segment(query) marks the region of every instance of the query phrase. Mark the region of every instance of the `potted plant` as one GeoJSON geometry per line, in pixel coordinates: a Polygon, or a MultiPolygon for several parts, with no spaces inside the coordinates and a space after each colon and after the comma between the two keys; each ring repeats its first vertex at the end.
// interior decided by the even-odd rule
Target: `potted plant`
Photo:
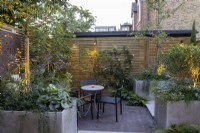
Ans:
{"type": "Polygon", "coordinates": [[[156,98],[155,113],[155,121],[158,128],[163,128],[168,127],[174,124],[186,123],[195,124],[200,124],[200,114],[198,110],[200,109],[200,104],[199,100],[200,92],[199,86],[197,83],[200,71],[199,72],[200,64],[200,47],[196,46],[188,45],[189,46],[183,45],[175,46],[166,53],[161,56],[161,61],[164,65],[166,69],[170,74],[174,78],[168,82],[161,86],[154,86],[154,93],[156,98]]]}
{"type": "Polygon", "coordinates": [[[153,69],[148,69],[144,70],[144,71],[138,78],[134,80],[134,89],[136,94],[140,96],[146,97],[150,100],[154,100],[154,95],[152,89],[152,81],[157,80],[159,83],[159,85],[163,83],[165,81],[169,79],[170,77],[165,71],[165,69],[164,69],[162,64],[158,66],[157,71],[156,71],[153,69]]]}
{"type": "Polygon", "coordinates": [[[146,107],[147,107],[149,111],[153,118],[155,115],[155,99],[153,91],[153,82],[156,80],[158,84],[156,85],[159,86],[163,84],[168,80],[170,79],[170,78],[169,74],[167,74],[162,64],[158,66],[157,69],[148,69],[143,72],[139,78],[134,80],[134,90],[136,95],[147,98],[148,100],[147,104],[146,102],[146,107]]]}
{"type": "MultiPolygon", "coordinates": [[[[77,133],[77,120],[76,101],[71,98],[68,91],[63,84],[59,82],[52,84],[46,84],[46,81],[41,81],[44,85],[31,83],[33,84],[27,86],[23,84],[23,80],[13,80],[13,78],[7,79],[4,76],[4,80],[2,80],[0,91],[0,102],[1,100],[0,109],[1,107],[0,116],[0,133],[14,132],[27,133],[27,132],[36,133],[44,132],[53,133],[77,133]],[[47,86],[45,87],[39,88],[42,86],[47,86]]],[[[71,77],[69,73],[67,77],[71,77]]]]}

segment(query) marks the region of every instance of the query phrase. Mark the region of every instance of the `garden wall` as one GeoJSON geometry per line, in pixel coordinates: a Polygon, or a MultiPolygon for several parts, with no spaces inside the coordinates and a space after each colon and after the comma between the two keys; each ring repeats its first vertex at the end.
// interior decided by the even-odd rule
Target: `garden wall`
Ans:
{"type": "MultiPolygon", "coordinates": [[[[122,50],[125,45],[134,57],[132,61],[133,66],[132,71],[132,75],[136,75],[138,74],[146,68],[151,66],[154,64],[156,52],[155,44],[155,40],[151,38],[146,37],[141,38],[131,37],[84,37],[82,38],[76,38],[71,42],[72,52],[72,57],[70,60],[70,72],[72,73],[73,77],[73,85],[77,87],[79,86],[79,80],[87,79],[91,79],[92,77],[91,73],[92,69],[92,63],[89,56],[85,55],[84,52],[86,49],[95,51],[108,50],[113,50],[114,48],[118,50],[122,50]]],[[[189,37],[171,37],[166,40],[161,46],[161,51],[165,52],[171,47],[175,44],[180,44],[181,40],[185,43],[189,43],[189,37]]]]}

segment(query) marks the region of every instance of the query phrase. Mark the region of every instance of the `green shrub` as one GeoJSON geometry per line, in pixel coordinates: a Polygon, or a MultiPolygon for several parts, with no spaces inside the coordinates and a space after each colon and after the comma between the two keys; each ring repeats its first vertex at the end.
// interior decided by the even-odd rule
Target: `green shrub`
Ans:
{"type": "Polygon", "coordinates": [[[39,96],[39,92],[38,89],[30,89],[29,91],[28,86],[18,81],[14,81],[11,79],[2,80],[0,87],[0,109],[3,110],[18,110],[16,111],[27,110],[25,111],[36,110],[40,108],[37,105],[36,101],[39,96]]]}
{"type": "Polygon", "coordinates": [[[105,86],[109,86],[115,88],[121,87],[123,85],[128,85],[128,88],[132,89],[133,87],[131,74],[132,68],[132,64],[133,56],[129,51],[127,47],[123,47],[123,49],[121,50],[116,50],[118,49],[100,51],[95,53],[95,55],[93,51],[88,51],[87,53],[91,60],[90,62],[92,63],[92,69],[91,67],[87,67],[88,70],[95,78],[99,82],[105,86]]]}
{"type": "Polygon", "coordinates": [[[198,86],[194,87],[192,84],[192,81],[188,79],[183,79],[177,80],[173,79],[175,80],[171,80],[158,87],[157,83],[155,80],[153,83],[153,91],[156,99],[160,100],[161,102],[172,101],[178,101],[183,100],[185,101],[200,100],[200,87],[198,86]]]}
{"type": "Polygon", "coordinates": [[[158,130],[153,133],[199,133],[200,131],[200,126],[198,125],[191,125],[185,124],[181,124],[179,125],[173,125],[168,128],[162,130],[158,130]]]}
{"type": "Polygon", "coordinates": [[[46,88],[42,88],[41,93],[37,100],[37,102],[41,108],[42,110],[47,111],[47,110],[54,111],[63,111],[61,110],[66,109],[72,107],[72,101],[73,101],[68,92],[62,88],[58,88],[58,87],[52,84],[49,84],[46,88]]]}
{"type": "Polygon", "coordinates": [[[154,73],[153,69],[148,69],[144,70],[140,76],[138,78],[142,80],[169,80],[170,79],[170,75],[166,73],[163,73],[159,75],[155,72],[154,73]]]}
{"type": "Polygon", "coordinates": [[[132,91],[130,91],[126,89],[125,88],[122,92],[122,98],[126,100],[127,100],[127,105],[130,106],[145,106],[148,101],[147,98],[141,97],[137,95],[132,91]]]}
{"type": "Polygon", "coordinates": [[[66,75],[65,79],[69,78],[67,81],[63,82],[62,80],[58,81],[57,79],[44,77],[45,76],[37,73],[33,79],[32,77],[32,81],[30,85],[26,85],[24,84],[22,79],[17,80],[13,80],[13,78],[9,76],[5,77],[4,78],[1,83],[0,88],[0,108],[1,110],[5,110],[22,111],[20,110],[29,111],[62,111],[63,109],[70,108],[72,105],[72,99],[69,94],[69,84],[71,81],[71,75],[69,74],[66,75]]]}
{"type": "Polygon", "coordinates": [[[192,79],[194,82],[194,86],[196,85],[200,72],[200,47],[198,46],[189,45],[187,46],[181,46],[177,45],[172,48],[166,53],[160,56],[160,62],[163,63],[166,69],[170,74],[171,75],[178,78],[182,78],[186,77],[192,79]]]}

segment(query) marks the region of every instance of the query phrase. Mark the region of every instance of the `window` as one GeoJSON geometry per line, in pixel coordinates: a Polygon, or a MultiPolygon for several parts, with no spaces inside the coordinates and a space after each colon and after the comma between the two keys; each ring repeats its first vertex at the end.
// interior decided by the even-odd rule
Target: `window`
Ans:
{"type": "Polygon", "coordinates": [[[122,27],[121,30],[124,31],[129,31],[129,28],[127,27],[122,27]]]}
{"type": "Polygon", "coordinates": [[[109,28],[109,31],[115,31],[115,28],[109,28]]]}

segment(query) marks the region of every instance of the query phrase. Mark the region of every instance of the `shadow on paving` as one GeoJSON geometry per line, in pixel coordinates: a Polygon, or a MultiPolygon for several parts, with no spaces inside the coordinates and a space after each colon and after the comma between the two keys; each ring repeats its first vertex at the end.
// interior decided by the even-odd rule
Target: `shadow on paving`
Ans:
{"type": "Polygon", "coordinates": [[[105,104],[105,111],[102,115],[102,112],[101,115],[99,119],[96,119],[96,111],[94,111],[94,118],[92,121],[90,111],[87,116],[81,116],[81,119],[79,116],[78,130],[97,131],[124,132],[136,132],[151,133],[153,129],[154,125],[153,124],[153,119],[146,107],[132,106],[128,106],[123,103],[123,113],[121,116],[118,110],[118,122],[115,122],[115,109],[114,105],[105,104]]]}

